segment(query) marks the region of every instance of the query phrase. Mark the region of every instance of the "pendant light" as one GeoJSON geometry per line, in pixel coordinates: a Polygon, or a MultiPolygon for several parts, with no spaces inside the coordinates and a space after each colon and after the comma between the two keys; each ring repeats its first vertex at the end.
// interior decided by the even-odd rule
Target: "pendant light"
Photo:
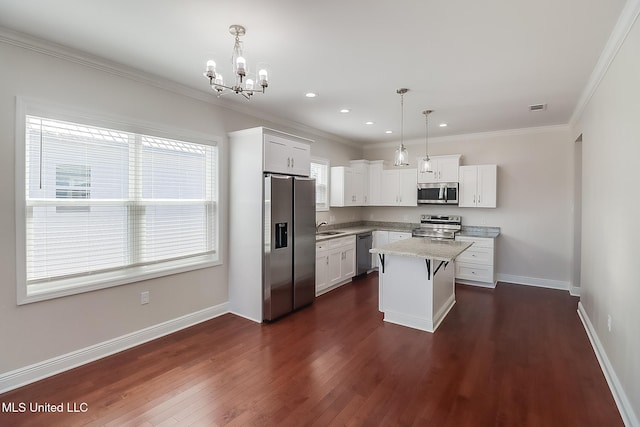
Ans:
{"type": "Polygon", "coordinates": [[[406,148],[403,143],[404,129],[404,95],[409,89],[405,88],[397,89],[397,93],[401,96],[401,139],[400,146],[396,149],[394,159],[394,166],[409,166],[408,157],[408,152],[406,148]]]}
{"type": "Polygon", "coordinates": [[[418,169],[420,173],[433,173],[430,158],[428,152],[428,115],[434,111],[432,110],[426,110],[422,112],[425,116],[425,126],[426,130],[425,137],[425,156],[420,159],[419,165],[419,169],[418,169]]]}

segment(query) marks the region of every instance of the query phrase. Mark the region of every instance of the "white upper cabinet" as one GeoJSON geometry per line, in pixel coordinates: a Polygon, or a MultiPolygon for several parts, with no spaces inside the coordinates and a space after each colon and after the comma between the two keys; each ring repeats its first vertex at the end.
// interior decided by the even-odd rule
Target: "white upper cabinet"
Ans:
{"type": "Polygon", "coordinates": [[[433,173],[418,173],[418,183],[450,182],[459,182],[459,164],[461,155],[447,155],[443,156],[436,156],[430,157],[433,173]]]}
{"type": "Polygon", "coordinates": [[[417,169],[391,169],[382,171],[381,194],[381,205],[388,206],[417,206],[417,169]]]}
{"type": "Polygon", "coordinates": [[[369,204],[369,168],[368,161],[365,160],[351,161],[351,167],[342,167],[344,166],[331,167],[330,200],[330,206],[334,207],[357,206],[364,206],[369,204]]]}
{"type": "Polygon", "coordinates": [[[384,161],[380,160],[370,161],[369,164],[368,187],[368,196],[367,205],[376,206],[381,205],[382,201],[382,193],[381,189],[382,183],[382,174],[384,166],[384,161]]]}
{"type": "Polygon", "coordinates": [[[383,170],[381,176],[381,185],[380,189],[381,197],[381,205],[386,206],[397,205],[399,200],[398,190],[399,188],[399,175],[398,170],[383,170]]]}
{"type": "Polygon", "coordinates": [[[363,171],[348,167],[338,166],[340,167],[331,167],[330,200],[330,206],[334,207],[357,206],[363,205],[363,200],[364,176],[363,171]]]}
{"type": "Polygon", "coordinates": [[[417,206],[417,169],[403,169],[399,171],[399,192],[400,206],[417,206]]]}
{"type": "Polygon", "coordinates": [[[384,170],[384,161],[357,160],[352,162],[350,167],[339,166],[331,167],[330,200],[330,206],[335,207],[358,206],[417,206],[417,169],[394,169],[384,170]]]}
{"type": "Polygon", "coordinates": [[[369,186],[370,166],[368,160],[356,160],[354,161],[350,161],[350,165],[354,171],[354,180],[356,180],[356,195],[359,206],[366,206],[370,204],[369,186]]]}
{"type": "Polygon", "coordinates": [[[310,145],[292,138],[288,138],[284,136],[264,133],[264,166],[263,170],[266,172],[279,173],[290,175],[309,176],[310,172],[310,145]]]}
{"type": "Polygon", "coordinates": [[[479,165],[477,166],[461,166],[459,169],[460,180],[459,187],[459,207],[473,207],[494,208],[498,205],[496,204],[497,194],[497,165],[479,165]]]}

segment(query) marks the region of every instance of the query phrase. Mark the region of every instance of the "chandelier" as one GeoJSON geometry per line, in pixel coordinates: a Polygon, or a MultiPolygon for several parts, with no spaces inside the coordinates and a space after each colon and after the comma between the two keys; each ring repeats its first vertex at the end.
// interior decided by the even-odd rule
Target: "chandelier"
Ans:
{"type": "Polygon", "coordinates": [[[236,81],[231,85],[225,85],[222,74],[216,71],[216,63],[212,60],[207,61],[206,68],[204,76],[209,79],[209,83],[212,89],[216,91],[218,98],[227,91],[231,91],[241,95],[248,99],[255,93],[264,93],[268,83],[268,74],[266,69],[260,69],[258,72],[257,82],[253,79],[248,77],[246,60],[243,55],[242,44],[239,37],[246,35],[246,29],[241,25],[230,25],[229,32],[235,37],[235,41],[231,60],[233,73],[236,81]]]}
{"type": "Polygon", "coordinates": [[[406,148],[403,143],[404,131],[404,95],[409,89],[405,88],[397,89],[397,93],[401,96],[401,137],[400,146],[396,149],[394,159],[394,166],[409,166],[408,156],[408,152],[406,148]]]}
{"type": "Polygon", "coordinates": [[[434,173],[431,166],[431,162],[430,158],[428,154],[428,115],[434,111],[432,110],[426,110],[422,112],[425,116],[425,126],[426,130],[425,145],[425,156],[420,159],[419,166],[419,172],[426,173],[434,173]]]}

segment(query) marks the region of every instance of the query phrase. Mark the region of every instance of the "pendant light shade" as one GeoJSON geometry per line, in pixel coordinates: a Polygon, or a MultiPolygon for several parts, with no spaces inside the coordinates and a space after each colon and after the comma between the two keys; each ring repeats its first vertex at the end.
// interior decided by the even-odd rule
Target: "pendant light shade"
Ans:
{"type": "Polygon", "coordinates": [[[425,126],[426,130],[425,137],[425,156],[420,159],[418,169],[420,173],[433,173],[431,162],[428,152],[428,115],[434,111],[432,110],[426,110],[422,112],[425,116],[425,126]]]}
{"type": "Polygon", "coordinates": [[[397,89],[397,93],[401,95],[401,137],[400,146],[396,149],[394,159],[394,166],[409,166],[409,161],[408,152],[406,148],[403,143],[404,129],[404,95],[409,89],[405,88],[397,89]]]}
{"type": "Polygon", "coordinates": [[[397,166],[407,166],[409,165],[408,160],[408,152],[406,148],[403,144],[396,149],[394,159],[394,165],[397,166]]]}

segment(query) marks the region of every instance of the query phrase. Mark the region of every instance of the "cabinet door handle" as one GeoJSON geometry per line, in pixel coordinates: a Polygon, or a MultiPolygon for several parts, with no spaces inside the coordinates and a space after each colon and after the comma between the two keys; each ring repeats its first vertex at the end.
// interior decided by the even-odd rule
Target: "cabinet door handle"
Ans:
{"type": "Polygon", "coordinates": [[[291,158],[291,166],[293,169],[294,165],[294,158],[291,158]]]}
{"type": "Polygon", "coordinates": [[[291,163],[291,160],[288,156],[287,161],[287,167],[290,167],[291,163]]]}
{"type": "Polygon", "coordinates": [[[478,195],[478,203],[480,203],[480,195],[478,195]]]}
{"type": "Polygon", "coordinates": [[[327,256],[326,259],[326,265],[329,265],[329,256],[327,256]]]}

